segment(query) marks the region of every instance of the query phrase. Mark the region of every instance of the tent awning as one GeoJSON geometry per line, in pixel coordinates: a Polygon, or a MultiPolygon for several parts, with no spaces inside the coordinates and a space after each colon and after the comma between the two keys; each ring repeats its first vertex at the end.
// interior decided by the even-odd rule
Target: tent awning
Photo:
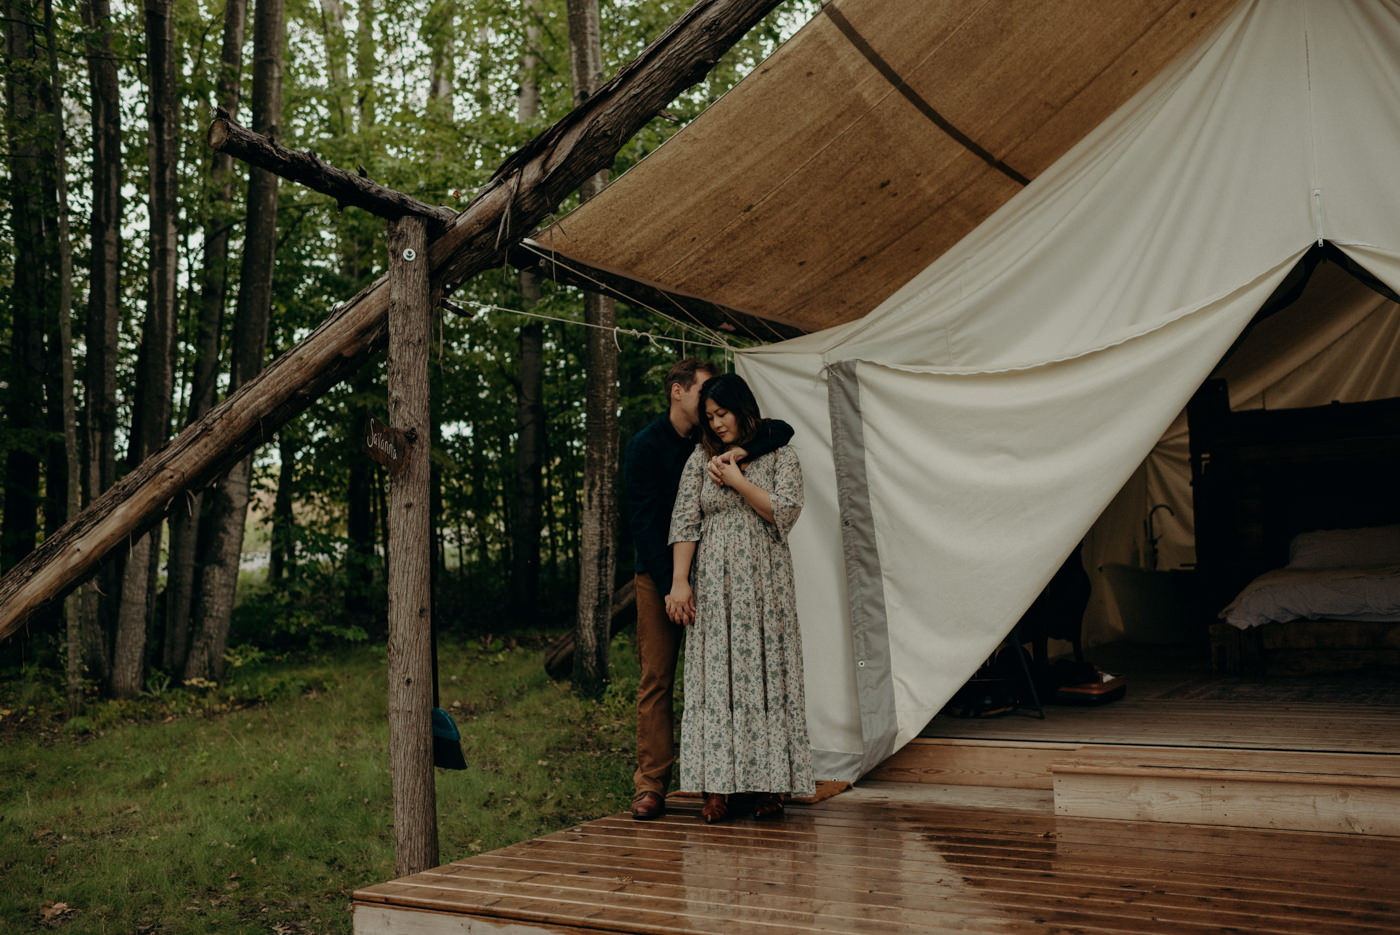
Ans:
{"type": "Polygon", "coordinates": [[[742,323],[748,316],[782,324],[781,336],[846,323],[869,312],[995,211],[1223,19],[1236,0],[1143,0],[1106,4],[1085,0],[974,4],[911,0],[834,0],[736,88],[598,196],[533,237],[533,247],[551,258],[540,268],[575,269],[642,304],[684,317],[737,323],[756,337],[776,337],[742,323]]]}

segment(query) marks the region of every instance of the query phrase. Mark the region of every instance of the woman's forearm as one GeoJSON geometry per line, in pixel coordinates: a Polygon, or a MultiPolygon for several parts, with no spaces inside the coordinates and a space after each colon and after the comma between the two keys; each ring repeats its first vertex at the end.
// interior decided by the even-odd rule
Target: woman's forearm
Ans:
{"type": "Polygon", "coordinates": [[[672,546],[673,572],[673,578],[672,585],[688,582],[692,563],[696,548],[696,541],[678,541],[672,546]]]}

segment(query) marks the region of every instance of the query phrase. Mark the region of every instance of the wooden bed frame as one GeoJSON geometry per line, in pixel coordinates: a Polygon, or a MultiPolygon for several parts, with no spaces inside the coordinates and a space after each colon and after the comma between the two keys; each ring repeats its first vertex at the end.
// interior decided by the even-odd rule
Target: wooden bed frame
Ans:
{"type": "Polygon", "coordinates": [[[1285,648],[1315,653],[1323,646],[1353,654],[1375,651],[1378,663],[1392,655],[1384,649],[1399,646],[1388,630],[1400,631],[1400,624],[1361,626],[1324,621],[1296,621],[1297,626],[1268,624],[1269,634],[1244,634],[1227,624],[1218,624],[1216,614],[1255,576],[1288,563],[1288,544],[1297,533],[1309,530],[1360,527],[1400,522],[1400,398],[1296,409],[1231,411],[1225,381],[1211,380],[1202,385],[1188,407],[1197,558],[1198,613],[1212,632],[1213,655],[1218,665],[1263,665],[1263,656],[1285,648]],[[1236,639],[1216,626],[1235,631],[1236,639]]]}

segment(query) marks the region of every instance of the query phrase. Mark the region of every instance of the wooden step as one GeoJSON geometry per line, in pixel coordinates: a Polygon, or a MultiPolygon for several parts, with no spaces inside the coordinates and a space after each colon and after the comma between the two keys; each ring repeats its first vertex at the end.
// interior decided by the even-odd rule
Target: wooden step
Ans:
{"type": "Polygon", "coordinates": [[[1286,830],[1315,831],[1400,836],[1400,756],[1384,754],[1328,753],[1210,748],[1083,748],[1050,764],[1056,815],[1286,830]]]}
{"type": "Polygon", "coordinates": [[[1054,762],[1065,759],[1082,749],[1083,744],[1051,742],[917,738],[893,755],[868,775],[867,779],[896,782],[981,786],[1023,789],[1052,789],[1052,777],[1048,767],[1054,762]]]}

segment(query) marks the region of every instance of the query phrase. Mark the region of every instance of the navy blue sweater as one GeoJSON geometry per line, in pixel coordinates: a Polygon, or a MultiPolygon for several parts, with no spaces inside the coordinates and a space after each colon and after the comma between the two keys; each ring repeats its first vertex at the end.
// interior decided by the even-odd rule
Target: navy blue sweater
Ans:
{"type": "MultiPolygon", "coordinates": [[[[635,572],[650,574],[662,596],[669,592],[672,580],[671,550],[667,543],[671,518],[683,468],[695,447],[696,438],[678,435],[667,413],[655,419],[632,437],[623,457],[626,514],[637,553],[635,572]]],[[[780,420],[764,420],[755,438],[745,447],[749,461],[789,443],[794,433],[790,425],[780,420]]]]}

